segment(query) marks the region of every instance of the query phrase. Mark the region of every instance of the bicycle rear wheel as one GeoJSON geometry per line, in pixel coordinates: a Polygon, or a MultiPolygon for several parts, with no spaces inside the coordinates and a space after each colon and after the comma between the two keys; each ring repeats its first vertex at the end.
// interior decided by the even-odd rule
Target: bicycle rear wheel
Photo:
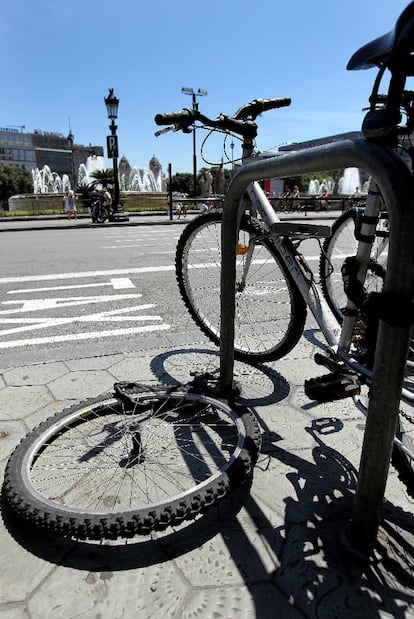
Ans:
{"type": "Polygon", "coordinates": [[[213,505],[251,475],[260,443],[260,433],[254,417],[247,409],[237,410],[218,400],[184,390],[141,386],[131,399],[109,396],[79,404],[47,420],[23,439],[11,456],[6,469],[3,492],[10,505],[23,517],[60,535],[85,539],[127,537],[165,528],[193,518],[213,505]]]}
{"type": "MultiPolygon", "coordinates": [[[[239,235],[236,275],[235,357],[246,362],[262,362],[277,359],[285,355],[296,345],[302,334],[306,316],[306,305],[270,238],[260,238],[264,231],[259,223],[245,216],[242,220],[239,235]]],[[[208,213],[193,220],[184,230],[178,242],[176,254],[176,276],[180,292],[190,314],[202,331],[219,346],[220,334],[221,220],[221,213],[208,213]]]]}

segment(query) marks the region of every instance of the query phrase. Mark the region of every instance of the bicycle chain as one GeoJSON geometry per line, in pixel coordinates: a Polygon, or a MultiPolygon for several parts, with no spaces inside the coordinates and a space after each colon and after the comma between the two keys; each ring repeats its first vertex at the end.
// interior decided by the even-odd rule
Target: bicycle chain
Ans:
{"type": "Polygon", "coordinates": [[[414,425],[414,417],[409,415],[409,414],[404,411],[400,409],[399,414],[403,417],[410,423],[414,425]]]}

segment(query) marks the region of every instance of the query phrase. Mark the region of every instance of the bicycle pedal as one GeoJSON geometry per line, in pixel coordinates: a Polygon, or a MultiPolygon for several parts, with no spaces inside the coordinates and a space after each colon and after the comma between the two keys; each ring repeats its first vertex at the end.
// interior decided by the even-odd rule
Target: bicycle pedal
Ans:
{"type": "Polygon", "coordinates": [[[334,372],[326,375],[311,379],[305,381],[305,392],[309,399],[314,400],[321,403],[333,401],[345,398],[360,394],[360,384],[356,376],[334,372]]]}
{"type": "Polygon", "coordinates": [[[143,411],[148,409],[149,404],[146,399],[139,400],[139,396],[144,393],[148,392],[148,388],[141,384],[133,382],[124,381],[122,382],[118,382],[113,384],[115,395],[126,403],[133,405],[134,409],[143,411]]]}

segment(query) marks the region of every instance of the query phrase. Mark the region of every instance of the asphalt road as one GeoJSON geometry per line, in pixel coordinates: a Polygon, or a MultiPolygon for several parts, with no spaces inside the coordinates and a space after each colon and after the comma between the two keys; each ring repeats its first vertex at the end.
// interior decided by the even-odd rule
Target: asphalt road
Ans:
{"type": "MultiPolygon", "coordinates": [[[[32,230],[1,232],[0,255],[3,268],[0,278],[0,346],[3,367],[12,367],[46,361],[56,361],[115,353],[207,342],[189,317],[179,294],[175,280],[174,267],[175,247],[183,225],[138,226],[32,230]]],[[[305,251],[312,267],[317,265],[317,248],[315,243],[305,251]]]]}
{"type": "Polygon", "coordinates": [[[192,336],[202,339],[188,316],[180,299],[174,276],[174,253],[181,226],[104,227],[74,230],[46,230],[2,233],[0,251],[3,270],[0,279],[0,346],[3,368],[46,360],[53,361],[141,349],[150,349],[168,343],[188,342],[188,331],[194,331],[192,336]]]}

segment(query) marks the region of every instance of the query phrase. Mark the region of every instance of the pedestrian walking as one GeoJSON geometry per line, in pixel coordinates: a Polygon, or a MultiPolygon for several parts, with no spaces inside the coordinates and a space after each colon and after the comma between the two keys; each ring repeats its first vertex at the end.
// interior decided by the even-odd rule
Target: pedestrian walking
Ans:
{"type": "Polygon", "coordinates": [[[63,199],[63,205],[64,211],[67,215],[69,221],[72,217],[77,220],[76,197],[73,191],[69,190],[66,194],[63,199]]]}

